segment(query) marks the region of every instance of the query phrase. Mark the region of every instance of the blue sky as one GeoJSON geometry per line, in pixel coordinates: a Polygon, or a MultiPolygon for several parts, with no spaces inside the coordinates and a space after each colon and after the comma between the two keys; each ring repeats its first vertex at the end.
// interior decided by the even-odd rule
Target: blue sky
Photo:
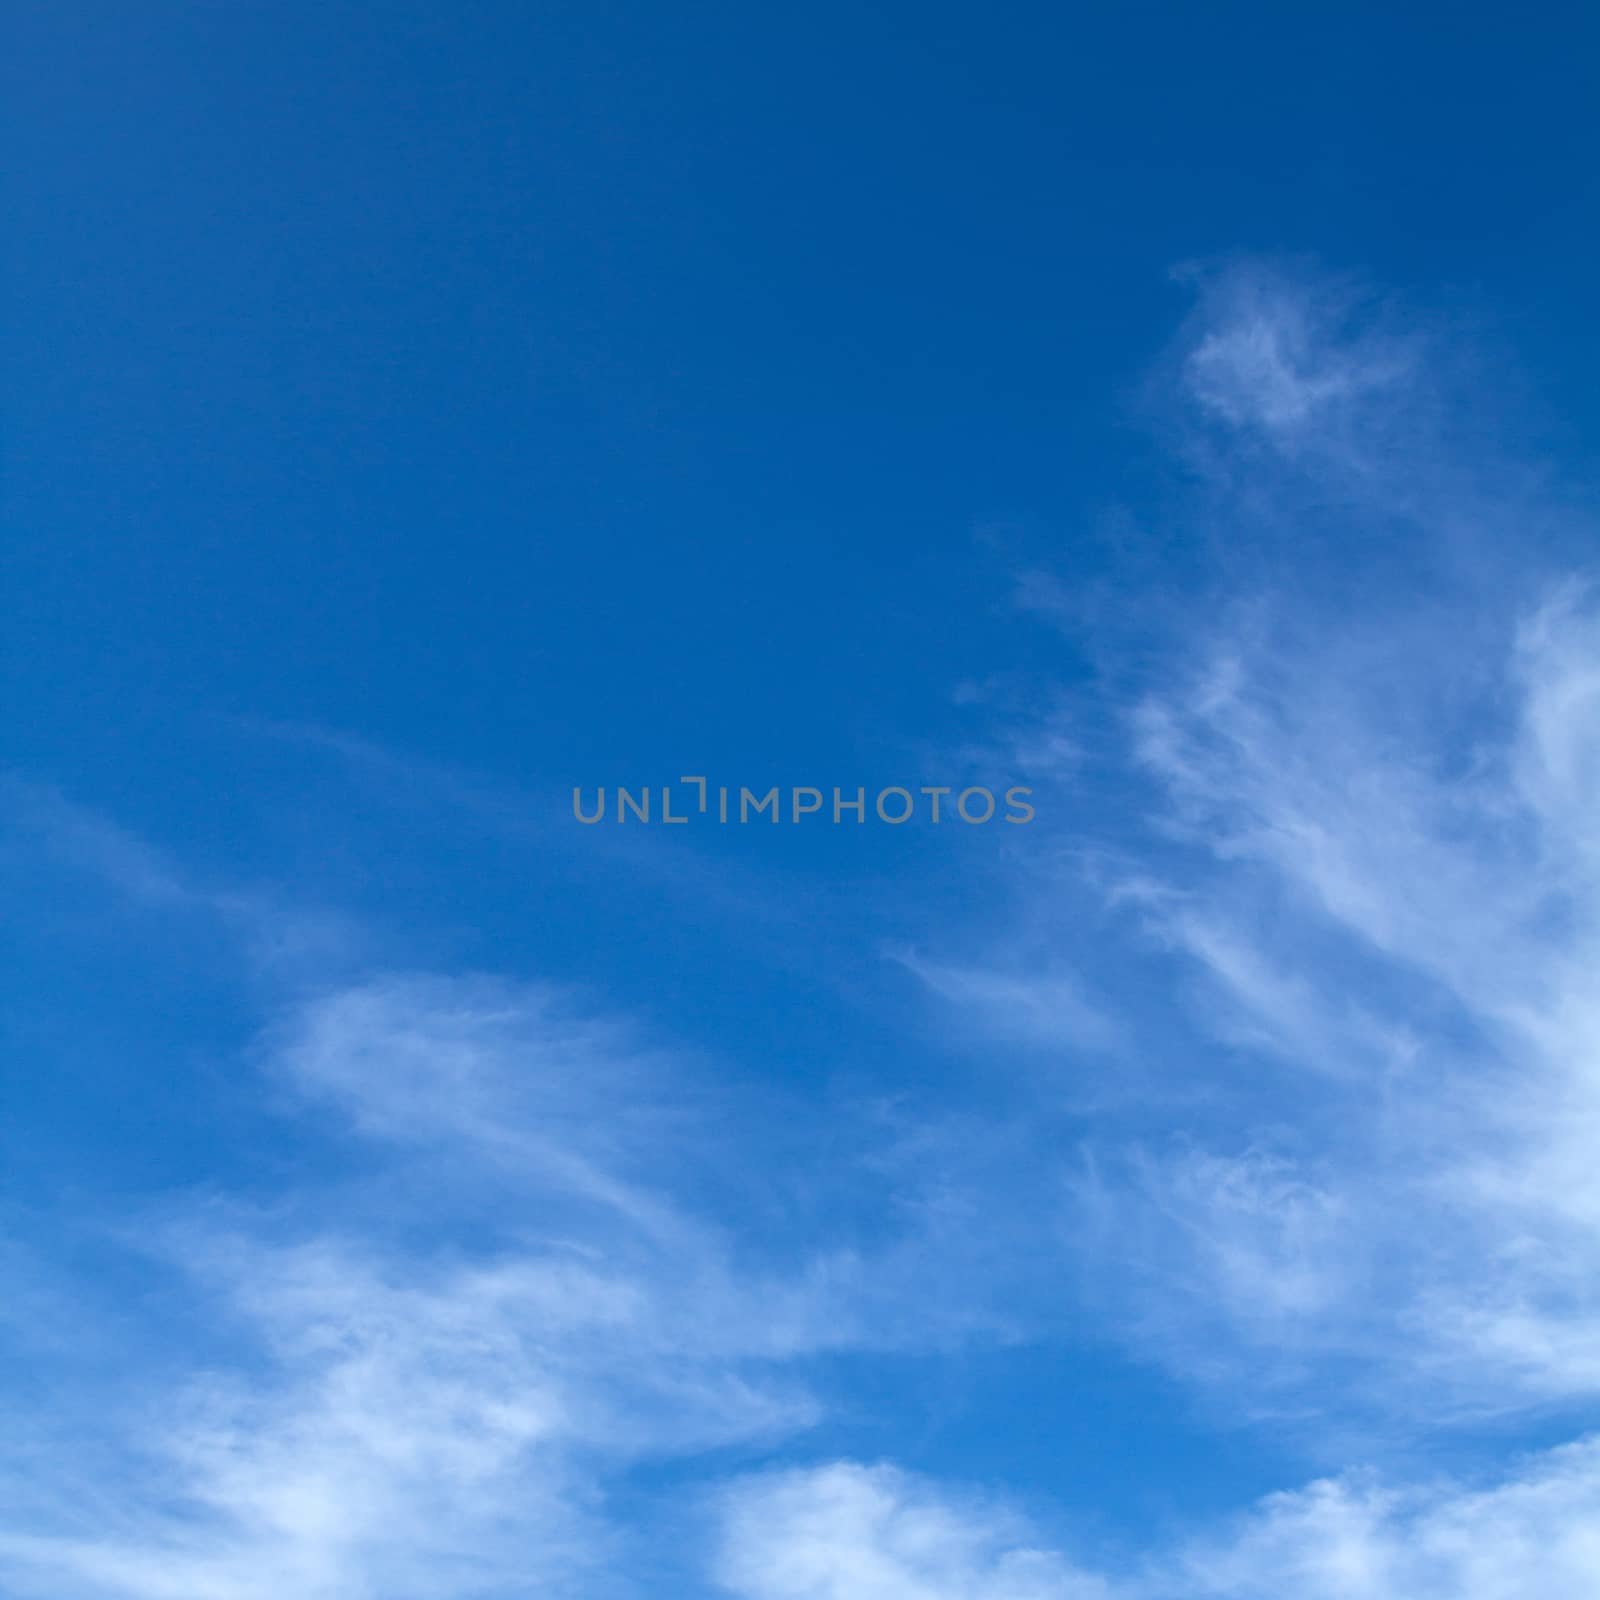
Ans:
{"type": "Polygon", "coordinates": [[[740,9],[481,5],[16,7],[10,34],[0,887],[8,905],[0,1178],[0,1590],[21,1600],[715,1600],[1559,1600],[1600,1591],[1600,1005],[1600,511],[1593,499],[1594,21],[1582,10],[1217,6],[740,9]],[[617,823],[616,786],[677,786],[688,773],[733,787],[866,791],[865,821],[617,823]],[[1028,787],[1031,822],[877,821],[880,789],[1028,787]],[[614,797],[604,823],[574,820],[573,787],[614,797]]]}

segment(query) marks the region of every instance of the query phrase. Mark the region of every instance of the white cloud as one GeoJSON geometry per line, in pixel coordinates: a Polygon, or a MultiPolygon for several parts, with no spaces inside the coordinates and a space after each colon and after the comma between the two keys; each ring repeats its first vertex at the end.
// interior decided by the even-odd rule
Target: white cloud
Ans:
{"type": "Polygon", "coordinates": [[[1189,839],[1213,861],[1200,877],[1208,910],[1201,920],[1170,896],[1153,915],[1228,1000],[1227,1026],[1299,1067],[1337,1062],[1345,1079],[1341,1099],[1306,1098],[1292,1112],[1340,1200],[1364,1264],[1362,1297],[1324,1328],[1331,1348],[1393,1328],[1387,1360],[1478,1391],[1481,1404],[1593,1392],[1596,1366],[1583,1349],[1600,1334],[1600,1190],[1591,1153],[1600,1123],[1600,991],[1592,981],[1600,907],[1592,874],[1587,697],[1600,677],[1600,632],[1565,596],[1524,628],[1520,653],[1504,662],[1502,698],[1479,713],[1472,771],[1452,770],[1449,746],[1399,738],[1392,682],[1348,682],[1331,710],[1322,691],[1299,692],[1319,663],[1229,655],[1225,675],[1208,669],[1189,689],[1141,709],[1141,754],[1171,795],[1189,839]]]}
{"type": "MultiPolygon", "coordinates": [[[[1148,937],[1148,955],[1095,940],[1092,991],[1081,976],[1082,894],[1036,846],[1004,888],[1009,919],[990,958],[928,949],[908,962],[946,1007],[1000,1045],[1020,1040],[1103,1050],[1102,1076],[1135,1083],[1150,1112],[1141,1126],[1126,1100],[1096,1126],[1051,1125],[1075,1152],[1064,1238],[1093,1295],[1145,1349],[1222,1391],[1234,1415],[1298,1409],[1401,1426],[1588,1403],[1600,1374],[1600,983],[1600,601],[1584,580],[1548,585],[1538,540],[1558,521],[1514,463],[1498,464],[1449,386],[1467,363],[1349,284],[1247,264],[1201,279],[1199,308],[1169,373],[1212,473],[1192,505],[1224,544],[1210,577],[1184,593],[1182,633],[1140,632],[1126,673],[1107,665],[1102,683],[1138,682],[1122,709],[1137,777],[1074,752],[1074,788],[1105,798],[1073,813],[1102,834],[1072,841],[1081,861],[1097,861],[1106,907],[1148,937]]],[[[1074,709],[1045,693],[1036,720],[1042,744],[1074,709]]],[[[1052,576],[1029,571],[1024,601],[1056,610],[1052,576]]]]}
{"type": "Polygon", "coordinates": [[[973,1498],[965,1501],[889,1467],[836,1463],[824,1467],[780,1473],[742,1483],[726,1499],[716,1574],[723,1587],[743,1600],[1101,1600],[1112,1592],[1101,1579],[1078,1572],[1059,1556],[1037,1545],[1024,1521],[1002,1507],[973,1498]]]}
{"type": "MultiPolygon", "coordinates": [[[[1292,585],[1224,608],[1169,657],[1169,673],[1130,712],[1134,752],[1160,797],[1159,849],[1135,864],[1136,888],[1120,896],[1174,957],[1201,1022],[1223,1041],[1288,1071],[1252,1079],[1225,1056],[1208,1062],[1213,1114],[1181,1145],[1142,1142],[1133,1156],[1101,1152],[1093,1185],[1078,1184],[1078,1214],[1132,1247],[1110,1253],[1100,1278],[1127,1318],[1181,1368],[1241,1380],[1285,1371],[1315,1387],[1332,1363],[1363,1363],[1363,1400],[1434,1415],[1578,1402],[1596,1392],[1600,1335],[1600,1009],[1600,607],[1581,581],[1535,597],[1513,582],[1459,583],[1425,603],[1378,566],[1360,605],[1344,610],[1292,585]]],[[[1215,444],[1240,518],[1273,517],[1314,496],[1331,466],[1362,487],[1343,507],[1350,544],[1400,537],[1387,512],[1404,505],[1416,567],[1459,578],[1461,549],[1519,520],[1531,531],[1549,522],[1537,504],[1500,506],[1492,527],[1437,416],[1426,435],[1388,428],[1390,406],[1436,392],[1419,343],[1390,333],[1344,289],[1247,268],[1209,283],[1181,370],[1200,411],[1237,432],[1215,444]],[[1264,465],[1251,433],[1305,459],[1264,465]],[[1291,468],[1310,486],[1299,499],[1281,490],[1291,468]]]]}
{"type": "Polygon", "coordinates": [[[1359,403],[1410,378],[1416,357],[1404,342],[1374,329],[1352,334],[1350,325],[1362,308],[1352,289],[1324,284],[1319,294],[1307,295],[1289,276],[1238,264],[1204,283],[1199,329],[1184,361],[1183,378],[1200,406],[1232,426],[1257,429],[1283,450],[1326,441],[1346,427],[1359,403]]]}
{"type": "Polygon", "coordinates": [[[1561,1600],[1600,1591],[1600,1445],[1588,1440],[1529,1459],[1516,1475],[1483,1490],[1448,1484],[1401,1490],[1350,1480],[1321,1482],[1297,1493],[1273,1496],[1255,1511],[1230,1541],[1210,1540],[1189,1548],[1174,1565],[1170,1594],[1206,1600],[1275,1600],[1289,1593],[1303,1600],[1561,1600]]]}
{"type": "Polygon", "coordinates": [[[838,1463],[746,1481],[726,1498],[717,1576],[738,1600],[1285,1600],[1568,1600],[1600,1591],[1600,1443],[1585,1441],[1530,1458],[1502,1481],[1482,1489],[1448,1481],[1400,1490],[1359,1476],[1326,1480],[1266,1499],[1225,1530],[1177,1540],[1169,1546],[1087,1565],[1058,1551],[1044,1534],[1001,1503],[956,1492],[886,1467],[838,1463]]]}
{"type": "Polygon", "coordinates": [[[79,1471],[72,1458],[38,1451],[26,1470],[55,1476],[54,1511],[0,1537],[6,1592],[46,1600],[254,1600],[471,1595],[608,1593],[626,1568],[625,1537],[604,1513],[604,1485],[631,1464],[783,1437],[814,1422],[817,1404],[785,1366],[797,1355],[858,1337],[851,1265],[812,1258],[791,1274],[737,1270],[720,1230],[694,1219],[671,1196],[648,1108],[670,1103],[665,1061],[631,1046],[625,1028],[584,1019],[544,989],[468,981],[386,979],[310,1001],[270,1036],[268,1067],[319,1107],[331,1105],[404,1165],[405,1213],[386,1214],[395,1190],[380,1163],[365,1179],[303,1184],[294,1201],[255,1214],[197,1199],[150,1241],[188,1280],[167,1309],[184,1323],[207,1325],[214,1356],[171,1391],[116,1407],[96,1430],[95,1496],[115,1504],[114,1518],[77,1517],[79,1471]],[[480,1169],[501,1219],[489,1223],[467,1186],[480,1169]]]}
{"type": "Polygon", "coordinates": [[[931,961],[907,950],[894,958],[957,1013],[971,1018],[988,1037],[1015,1043],[1103,1053],[1117,1041],[1118,1029],[1110,1015],[1092,1000],[1079,976],[1059,967],[1046,973],[931,961]]]}
{"type": "Polygon", "coordinates": [[[1541,819],[1559,870],[1581,872],[1592,884],[1600,863],[1600,614],[1591,589],[1570,582],[1529,618],[1519,633],[1517,669],[1525,701],[1514,768],[1519,795],[1541,819]]]}
{"type": "Polygon", "coordinates": [[[583,1014],[571,997],[537,984],[511,985],[488,979],[440,979],[415,974],[382,978],[312,999],[273,1034],[270,1070],[313,1105],[331,1108],[359,1135],[412,1147],[454,1149],[476,1162],[490,1161],[527,1185],[542,1185],[598,1206],[647,1231],[671,1232],[689,1225],[637,1177],[644,1166],[691,1131],[680,1107],[689,1099],[687,1088],[664,1083],[670,1065],[643,1048],[622,1025],[583,1014]]]}

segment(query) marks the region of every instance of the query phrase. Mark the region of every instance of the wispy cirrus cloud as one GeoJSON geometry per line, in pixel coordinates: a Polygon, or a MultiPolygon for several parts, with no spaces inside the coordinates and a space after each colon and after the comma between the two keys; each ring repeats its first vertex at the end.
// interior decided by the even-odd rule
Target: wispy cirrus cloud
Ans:
{"type": "Polygon", "coordinates": [[[1365,447],[1376,442],[1373,420],[1393,407],[1396,393],[1415,381],[1423,355],[1416,335],[1398,333],[1381,305],[1354,283],[1318,274],[1314,293],[1307,293],[1305,276],[1251,261],[1235,261],[1224,271],[1198,275],[1199,304],[1180,358],[1181,377],[1200,409],[1234,429],[1257,435],[1284,453],[1340,451],[1346,463],[1368,460],[1365,447]]]}
{"type": "Polygon", "coordinates": [[[1106,1051],[1118,1038],[1118,1027],[1110,1013],[1090,998],[1081,979],[1067,967],[1041,974],[1020,965],[986,966],[930,961],[912,951],[899,951],[893,957],[957,1015],[969,1017],[985,1036],[1021,1045],[1097,1053],[1106,1051]]]}
{"type": "Polygon", "coordinates": [[[1566,595],[1535,612],[1501,666],[1502,694],[1481,711],[1470,750],[1398,737],[1391,708],[1396,686],[1379,679],[1345,686],[1333,714],[1293,690],[1313,666],[1233,662],[1225,692],[1211,671],[1194,691],[1139,711],[1140,752],[1202,856],[1207,910],[1201,926],[1183,911],[1165,916],[1176,945],[1209,977],[1233,1021],[1254,1019],[1264,1047],[1296,1068],[1336,1058],[1349,1075],[1334,1101],[1338,1120],[1305,1136],[1348,1208],[1348,1231],[1368,1258],[1365,1288],[1335,1323],[1393,1323],[1397,1339],[1382,1359],[1446,1372],[1497,1405],[1521,1387],[1536,1396],[1590,1391],[1593,1367],[1578,1355],[1572,1318],[1592,1328],[1596,1308],[1577,1263],[1600,1264],[1594,1187],[1586,1157],[1599,1108],[1595,1052],[1600,1026],[1591,974],[1600,906],[1587,863],[1591,825],[1582,797],[1593,732],[1582,710],[1597,665],[1593,619],[1566,595]]]}
{"type": "MultiPolygon", "coordinates": [[[[385,975],[288,998],[251,1060],[280,1111],[317,1130],[325,1152],[276,1193],[167,1195],[129,1228],[119,1273],[197,1345],[187,1362],[128,1360],[129,1383],[57,1444],[37,1437],[9,1468],[29,1515],[0,1534],[5,1588],[18,1596],[210,1597],[495,1594],[620,1592],[638,1553],[604,1510],[606,1484],[636,1465],[773,1442],[812,1426],[820,1406],[797,1362],[817,1352],[906,1337],[885,1322],[873,1265],[810,1240],[792,1264],[740,1262],[740,1227],[703,1214],[690,1173],[747,1159],[715,1154],[714,1093],[694,1087],[698,1066],[550,986],[411,974],[385,975]]],[[[43,1336],[65,1351],[78,1342],[69,1301],[43,1336]]]]}
{"type": "MultiPolygon", "coordinates": [[[[935,1281],[926,1212],[868,1253],[823,1235],[761,1247],[752,1221],[704,1211],[706,1169],[720,1163],[731,1185],[750,1185],[756,1125],[738,1151],[718,1151],[718,1098],[691,1057],[641,1042],[637,1030],[550,986],[466,977],[383,974],[289,999],[252,1054],[263,1088],[336,1151],[271,1195],[171,1194],[126,1228],[120,1268],[153,1312],[185,1328],[195,1348],[175,1364],[127,1356],[127,1383],[58,1440],[20,1440],[5,1473],[27,1518],[0,1529],[0,1573],[17,1596],[240,1600],[291,1593],[308,1597],[631,1593],[651,1558],[606,1507],[610,1489],[641,1468],[778,1445],[809,1430],[825,1412],[810,1363],[825,1353],[919,1347],[964,1336],[965,1306],[906,1320],[904,1298],[935,1281]]],[[[40,1337],[70,1350],[75,1306],[64,1301],[40,1337]]],[[[789,1181],[769,1162],[762,1184],[789,1181]]]]}
{"type": "MultiPolygon", "coordinates": [[[[1140,646],[1143,667],[1122,713],[1143,832],[1123,826],[1101,855],[1098,888],[1150,943],[1148,957],[1098,969],[1094,1005],[1125,1017],[1140,989],[1162,984],[1185,997],[1189,1026],[1213,1040],[1190,1119],[1088,1138],[1092,1159],[1070,1183],[1073,1249],[1144,1346],[1275,1411],[1280,1380],[1313,1406],[1357,1405],[1416,1417],[1583,1405],[1594,1392],[1600,1250],[1593,1168],[1598,1077],[1596,815],[1600,815],[1600,614],[1587,581],[1549,579],[1556,557],[1531,544],[1519,572],[1504,560],[1503,528],[1520,524],[1534,542],[1562,516],[1527,490],[1530,475],[1479,460],[1453,432],[1445,350],[1409,332],[1398,308],[1313,273],[1247,263],[1201,280],[1199,307],[1166,373],[1187,407],[1186,435],[1208,468],[1203,517],[1238,534],[1218,551],[1215,613],[1140,646]],[[1341,538],[1339,603],[1314,583],[1341,538]],[[1364,594],[1348,586],[1360,551],[1373,551],[1364,594]],[[1436,586],[1422,596],[1406,580],[1431,572],[1436,586]]],[[[1195,1038],[1170,1026],[1127,1032],[1127,1050],[1157,1085],[1194,1090],[1195,1038]]],[[[1036,935],[1062,885],[1053,877],[1035,890],[1027,927],[1036,935]]],[[[1035,982],[1015,1011],[1049,1018],[1052,990],[1035,982]]],[[[1070,948],[1071,900],[1061,899],[1061,949],[1070,948]]]]}

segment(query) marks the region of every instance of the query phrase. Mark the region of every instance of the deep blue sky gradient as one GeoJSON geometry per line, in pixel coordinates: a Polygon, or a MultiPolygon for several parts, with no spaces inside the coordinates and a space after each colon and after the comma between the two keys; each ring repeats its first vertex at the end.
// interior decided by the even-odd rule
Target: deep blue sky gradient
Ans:
{"type": "MultiPolygon", "coordinates": [[[[252,1195],[337,1164],[305,1131],[255,1121],[237,1074],[259,1026],[258,972],[224,948],[269,900],[327,920],[271,970],[292,989],[335,977],[341,963],[502,971],[583,984],[809,1126],[873,1094],[1025,1099],[1035,1063],[1024,1046],[972,1088],[975,1043],[928,1021],[892,960],[908,924],[959,947],[1009,911],[991,868],[1017,841],[839,830],[627,840],[574,835],[564,809],[573,783],[907,783],[977,732],[963,683],[1047,671],[1061,693],[1094,680],[1093,654],[1011,604],[1016,571],[1047,563],[1066,593],[1133,605],[1108,581],[1133,534],[1165,554],[1150,606],[1181,598],[1192,555],[1162,519],[1185,482],[1146,382],[1191,304],[1182,269],[1244,254],[1351,266],[1515,347],[1536,455],[1593,432],[1599,20],[1593,8],[1309,5],[753,6],[402,4],[17,4],[7,20],[2,757],[21,807],[78,805],[182,865],[183,890],[143,889],[119,909],[89,884],[102,843],[42,860],[10,852],[13,1124],[5,1154],[41,1254],[73,1252],[71,1217],[193,1185],[252,1195]]],[[[817,1445],[1097,1501],[1113,1534],[1225,1507],[1294,1479],[1297,1446],[1270,1434],[1219,1433],[1173,1385],[1068,1316],[1071,1357],[1032,1348],[895,1364],[841,1357],[838,1384],[859,1398],[817,1445]]],[[[1139,809],[1135,789],[1100,775],[1074,800],[1106,841],[1139,809]]],[[[1067,943],[1092,977],[1110,915],[1083,899],[1067,943]]],[[[1138,1023],[1157,1052],[1178,1035],[1156,988],[1138,1023]]],[[[872,1235],[871,1205],[840,1179],[837,1225],[872,1235]]],[[[752,1206],[779,1252],[805,1220],[752,1206]]]]}
{"type": "Polygon", "coordinates": [[[457,6],[21,6],[12,19],[7,448],[9,603],[27,605],[8,633],[18,760],[90,790],[117,782],[131,744],[161,755],[127,799],[141,823],[204,809],[220,774],[189,754],[202,713],[341,728],[514,778],[615,773],[719,753],[838,760],[855,740],[926,715],[926,684],[992,665],[996,635],[948,613],[982,579],[973,526],[1019,523],[1070,561],[1102,504],[1142,494],[1128,389],[1184,308],[1168,269],[1238,250],[1314,255],[1495,307],[1552,400],[1582,397],[1595,354],[1587,304],[1595,194],[1592,15],[1574,5],[1515,28],[1503,8],[1268,6],[693,8],[457,6]]]}

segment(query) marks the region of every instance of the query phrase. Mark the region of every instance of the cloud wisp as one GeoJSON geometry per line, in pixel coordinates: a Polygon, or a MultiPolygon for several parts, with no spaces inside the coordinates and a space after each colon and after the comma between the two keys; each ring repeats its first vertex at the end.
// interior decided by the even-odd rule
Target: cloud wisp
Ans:
{"type": "Polygon", "coordinates": [[[363,1157],[333,1182],[306,1182],[268,1206],[199,1198],[162,1222],[145,1247],[182,1278],[174,1314],[210,1325],[217,1354],[168,1393],[129,1404],[97,1448],[119,1461],[115,1518],[81,1514],[69,1463],[33,1462],[62,1476],[51,1524],[0,1536],[8,1592],[24,1595],[239,1597],[611,1592],[628,1563],[603,1505],[605,1481],[635,1464],[776,1440],[812,1424],[818,1403],[789,1365],[795,1357],[861,1337],[846,1260],[757,1275],[734,1264],[731,1235],[676,1202],[664,1168],[661,1118],[685,1133],[666,1059],[544,989],[480,981],[393,976],[298,1003],[262,1046],[269,1078],[363,1157]]]}
{"type": "MultiPolygon", "coordinates": [[[[1520,571],[1467,559],[1516,522],[1535,534],[1561,521],[1547,502],[1491,494],[1528,476],[1487,467],[1454,439],[1439,341],[1405,334],[1402,314],[1317,275],[1245,263],[1204,282],[1198,311],[1171,363],[1209,522],[1238,531],[1219,557],[1215,606],[1144,652],[1140,688],[1123,703],[1126,794],[1143,814],[1140,827],[1123,826],[1074,890],[1129,920],[1147,953],[1071,986],[1055,1026],[1069,1032],[1087,1004],[1118,1019],[1159,1108],[1188,1095],[1192,1111],[1130,1132],[1092,1128],[1070,1183],[1068,1235],[1096,1293],[1147,1351],[1228,1391],[1243,1412],[1356,1410],[1394,1424],[1564,1411],[1584,1426],[1600,1375],[1600,1196],[1592,1154],[1600,1127],[1600,879],[1600,604],[1585,578],[1551,579],[1556,558],[1531,547],[1520,571]],[[1359,551],[1376,551],[1359,604],[1314,587],[1340,537],[1346,573],[1359,551]],[[1185,997],[1186,1017],[1157,1030],[1132,1020],[1152,986],[1185,997]],[[1402,580],[1420,572],[1437,580],[1425,594],[1402,580]]],[[[1056,876],[1033,891],[1028,927],[1035,934],[1060,895],[1061,950],[1070,948],[1071,904],[1056,876]]],[[[1049,1028],[1058,977],[1010,1008],[1037,1032],[1049,1028]]],[[[988,1001],[968,994],[975,1024],[988,1001]]]]}

